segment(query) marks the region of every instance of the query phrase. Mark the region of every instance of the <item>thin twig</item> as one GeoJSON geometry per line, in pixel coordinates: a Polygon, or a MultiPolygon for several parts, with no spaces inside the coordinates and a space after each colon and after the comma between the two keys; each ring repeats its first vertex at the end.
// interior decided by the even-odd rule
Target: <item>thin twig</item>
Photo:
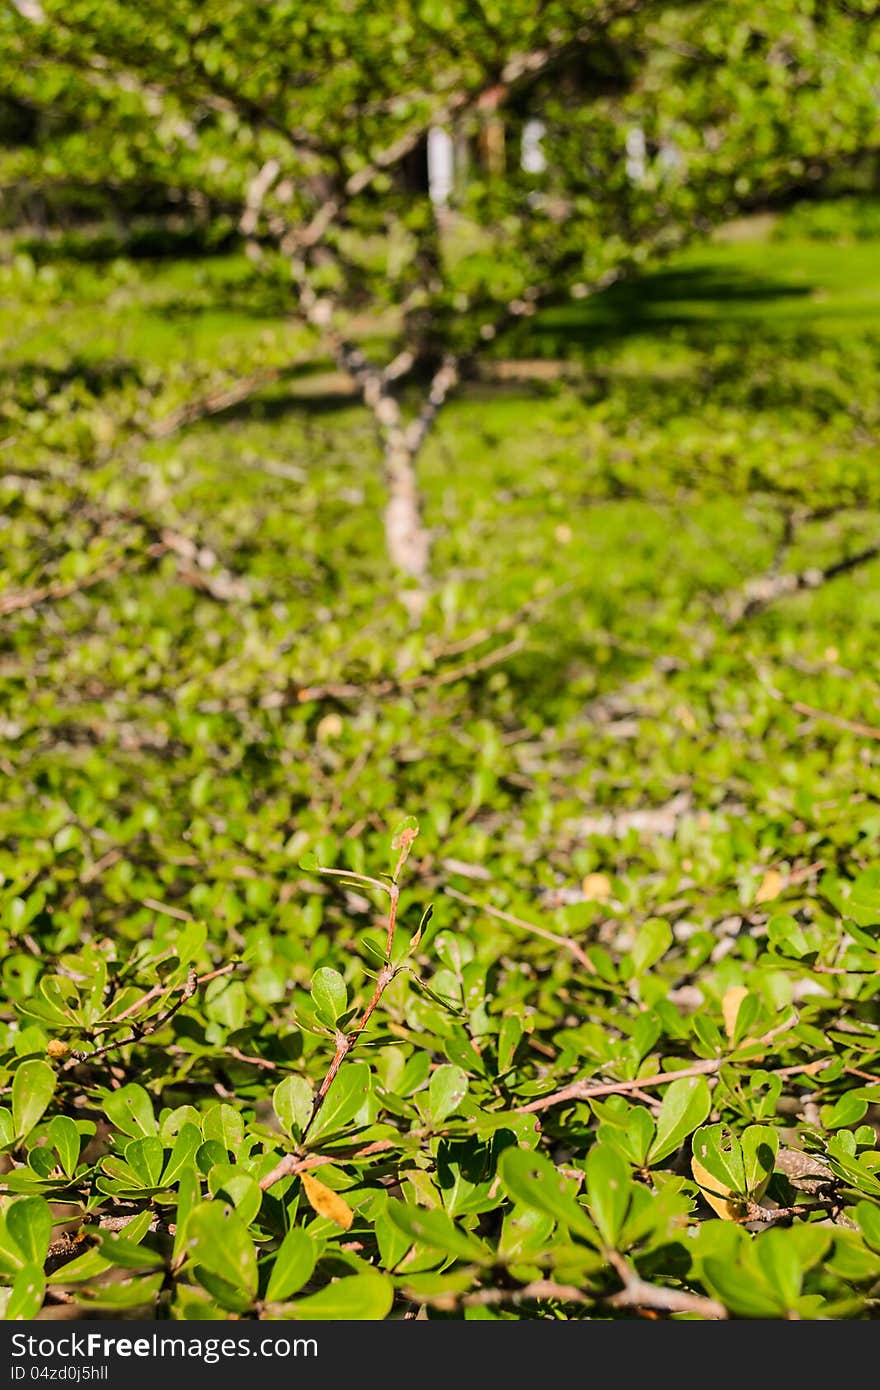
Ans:
{"type": "Polygon", "coordinates": [[[263,1070],[274,1071],[278,1069],[278,1064],[271,1060],[252,1055],[245,1054],[236,1047],[232,1046],[226,1046],[225,1053],[241,1063],[251,1065],[263,1070]]]}
{"type": "Polygon", "coordinates": [[[874,544],[852,555],[837,561],[823,569],[813,568],[800,572],[768,573],[748,582],[741,591],[727,600],[725,618],[728,626],[735,627],[741,622],[758,614],[780,599],[806,591],[814,590],[839,577],[880,558],[880,545],[874,544]]]}
{"type": "Polygon", "coordinates": [[[48,600],[58,600],[66,598],[103,582],[117,574],[126,562],[127,556],[117,556],[106,565],[80,578],[68,581],[53,581],[25,590],[8,592],[0,596],[0,616],[6,616],[13,613],[35,607],[48,600]]]}
{"type": "Polygon", "coordinates": [[[193,920],[192,914],[182,909],[169,905],[163,903],[159,900],[151,897],[147,897],[142,900],[143,906],[160,913],[184,922],[189,922],[193,920]]]}
{"type": "MultiPolygon", "coordinates": [[[[588,1081],[575,1082],[555,1092],[531,1102],[519,1108],[520,1113],[534,1113],[569,1100],[582,1100],[606,1095],[632,1093],[640,1089],[646,1090],[675,1080],[713,1074],[730,1061],[730,1057],[701,1060],[688,1067],[627,1081],[592,1084],[588,1081]]],[[[811,1075],[828,1064],[828,1059],[822,1058],[809,1063],[798,1064],[773,1070],[770,1074],[784,1077],[800,1073],[811,1075]]]]}
{"type": "Polygon", "coordinates": [[[691,1313],[713,1320],[727,1319],[727,1309],[715,1300],[681,1290],[669,1289],[647,1283],[627,1269],[625,1288],[617,1294],[605,1296],[548,1279],[538,1279],[516,1288],[483,1288],[464,1294],[449,1292],[430,1295],[405,1288],[404,1293],[411,1301],[429,1305],[444,1311],[453,1311],[457,1308],[506,1305],[518,1306],[525,1303],[553,1300],[569,1304],[635,1309],[644,1308],[673,1313],[691,1313]]]}
{"type": "Polygon", "coordinates": [[[666,1288],[645,1282],[617,1251],[608,1251],[606,1256],[625,1285],[620,1292],[605,1300],[609,1306],[617,1308],[646,1308],[673,1313],[689,1313],[713,1320],[726,1319],[728,1315],[725,1306],[715,1300],[681,1290],[666,1288]]]}
{"type": "MultiPolygon", "coordinates": [[[[335,1053],[325,1076],[314,1099],[313,1108],[302,1134],[304,1141],[345,1058],[352,1050],[369,1022],[385,991],[397,973],[391,961],[400,893],[397,879],[418,830],[405,830],[401,835],[399,847],[400,851],[398,860],[390,885],[371,879],[365,880],[389,893],[390,899],[387,921],[385,957],[377,978],[374,991],[362,1014],[350,1031],[346,1032],[337,1031],[335,1037],[335,1053]]],[[[337,874],[345,871],[330,870],[337,874]]]]}
{"type": "Polygon", "coordinates": [[[584,968],[589,974],[596,974],[596,968],[580,946],[569,938],[556,933],[480,901],[456,889],[447,886],[444,890],[446,895],[463,902],[503,921],[546,939],[568,951],[584,968]]]}
{"type": "MultiPolygon", "coordinates": [[[[135,1026],[130,1034],[124,1038],[103,1045],[86,1054],[75,1053],[61,1065],[58,1072],[63,1073],[76,1066],[90,1064],[103,1056],[144,1038],[155,1032],[172,1018],[177,1011],[195,994],[199,983],[194,967],[190,967],[188,978],[185,984],[176,991],[178,997],[164,1010],[143,1024],[135,1026]]],[[[139,1007],[144,1001],[138,1001],[139,1007]]]]}
{"type": "Polygon", "coordinates": [[[796,712],[831,724],[846,731],[864,737],[880,741],[880,728],[856,721],[822,710],[800,701],[792,701],[789,706],[796,712]]]}
{"type": "MultiPolygon", "coordinates": [[[[368,880],[389,893],[390,899],[387,921],[384,963],[378,974],[374,991],[358,1020],[348,1032],[337,1031],[335,1035],[335,1050],[333,1058],[315,1096],[311,1113],[303,1130],[300,1142],[304,1142],[319,1112],[328,1091],[338,1073],[343,1061],[352,1051],[367,1026],[385,991],[400,971],[391,964],[400,892],[398,879],[418,832],[416,827],[403,829],[394,844],[400,853],[389,885],[375,880],[368,880]]],[[[290,1172],[299,1171],[296,1166],[301,1161],[296,1155],[287,1155],[263,1181],[264,1190],[290,1172]]]]}
{"type": "Polygon", "coordinates": [[[574,586],[572,580],[554,587],[549,591],[527,601],[514,611],[505,615],[492,625],[478,629],[467,636],[433,651],[431,656],[436,661],[463,654],[468,651],[492,639],[512,630],[525,620],[573,590],[574,586]]]}
{"type": "Polygon", "coordinates": [[[725,1059],[706,1059],[685,1068],[628,1081],[600,1083],[592,1084],[587,1081],[577,1081],[546,1096],[537,1099],[519,1108],[521,1113],[535,1113],[569,1100],[581,1100],[613,1094],[623,1094],[664,1084],[675,1080],[711,1074],[719,1070],[725,1059]]]}
{"type": "Polygon", "coordinates": [[[267,1190],[286,1177],[308,1171],[332,1163],[344,1163],[371,1156],[395,1148],[394,1141],[387,1139],[374,1141],[348,1154],[321,1155],[317,1154],[306,1155],[286,1154],[273,1169],[259,1181],[259,1185],[262,1190],[267,1190]]]}
{"type": "Polygon", "coordinates": [[[250,396],[279,380],[282,374],[280,368],[268,368],[236,381],[229,386],[188,402],[175,411],[150,425],[146,432],[149,439],[165,439],[182,428],[187,427],[206,417],[223,411],[241,403],[250,396]]]}
{"type": "Polygon", "coordinates": [[[122,850],[118,848],[112,848],[92,864],[82,871],[80,878],[80,884],[86,884],[101,876],[104,871],[122,858],[122,850]]]}
{"type": "MultiPolygon", "coordinates": [[[[145,994],[120,1013],[112,1022],[115,1025],[141,1010],[155,999],[165,994],[182,993],[187,989],[189,983],[169,989],[163,984],[158,984],[154,986],[145,994]]],[[[232,962],[224,966],[197,978],[196,985],[200,986],[230,972],[236,968],[236,962],[232,962]]]]}
{"type": "Polygon", "coordinates": [[[517,638],[496,648],[480,657],[450,669],[403,679],[385,679],[366,683],[338,682],[317,686],[297,687],[292,697],[283,691],[273,692],[260,701],[261,708],[275,708],[291,702],[296,703],[318,702],[324,700],[362,699],[366,697],[381,698],[389,695],[443,686],[463,680],[501,664],[524,649],[525,640],[517,638]]]}

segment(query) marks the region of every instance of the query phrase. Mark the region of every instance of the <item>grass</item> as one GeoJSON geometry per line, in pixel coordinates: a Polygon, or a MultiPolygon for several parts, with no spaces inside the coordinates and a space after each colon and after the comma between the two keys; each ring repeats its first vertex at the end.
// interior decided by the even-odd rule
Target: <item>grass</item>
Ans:
{"type": "MultiPolygon", "coordinates": [[[[156,1032],[58,1083],[57,1112],[91,1118],[120,1084],[144,1086],[157,1107],[206,1106],[219,1095],[244,1116],[248,1179],[278,1161],[278,1131],[264,1128],[274,1085],[287,1073],[321,1078],[328,1042],[307,1028],[309,982],[319,965],[340,971],[362,1005],[370,988],[357,957],[376,912],[362,892],[335,893],[297,867],[307,850],[358,873],[384,870],[391,826],[408,813],[421,823],[402,898],[402,921],[434,901],[434,931],[465,943],[470,1031],[493,1049],[501,1020],[515,1015],[524,1029],[509,1107],[583,1076],[631,1081],[641,1063],[627,1052],[640,1016],[657,1021],[641,1073],[705,1051],[701,1014],[724,1036],[723,1000],[747,987],[764,1030],[795,1006],[799,1027],[762,1061],[770,1069],[836,1058],[804,1111],[802,1088],[791,1082],[777,1112],[745,1099],[752,1061],[712,1093],[727,1124],[774,1123],[784,1143],[833,1157],[841,1129],[873,1172],[878,1019],[862,973],[874,959],[840,932],[839,884],[872,900],[880,786],[874,754],[880,721],[877,560],[787,595],[779,582],[748,608],[756,579],[824,570],[876,543],[880,260],[877,243],[771,239],[762,227],[699,249],[595,302],[547,312],[508,351],[525,358],[566,356],[566,375],[525,385],[474,383],[443,414],[421,464],[438,581],[422,630],[409,629],[382,552],[379,454],[367,417],[342,393],[310,378],[312,343],[266,296],[254,299],[242,259],[5,267],[1,287],[10,337],[0,400],[8,431],[0,596],[51,590],[8,611],[0,648],[4,792],[0,814],[6,1079],[55,1034],[87,1052],[111,1025],[55,1024],[26,1011],[42,975],[85,980],[102,959],[114,981],[132,969],[144,990],[190,916],[208,927],[195,955],[200,972],[238,963],[156,1032]],[[238,373],[275,366],[295,369],[237,406],[157,441],[143,438],[150,423],[238,373]],[[580,976],[528,923],[581,944],[606,987],[580,976]],[[520,921],[503,920],[446,894],[450,887],[520,921]]],[[[394,983],[369,1065],[390,1089],[390,1052],[444,1066],[475,1065],[431,1002],[394,983]]],[[[804,1264],[800,1316],[866,1316],[872,1247],[832,1225],[823,1254],[804,1264]]],[[[694,1289],[741,1308],[711,1261],[730,1256],[689,1179],[659,1175],[691,1196],[694,1289]]],[[[345,1191],[400,1298],[420,1298],[395,1270],[370,1175],[332,1164],[327,1182],[345,1191]]],[[[130,1307],[191,1318],[234,1298],[187,1266],[174,1293],[131,1282],[130,1307]]],[[[546,1116],[546,1133],[582,1167],[616,1112],[583,1104],[546,1116]]],[[[451,1206],[432,1138],[405,1181],[492,1241],[491,1205],[451,1206]]],[[[295,1216],[296,1178],[250,1227],[265,1250],[295,1216]]],[[[428,945],[419,968],[441,993],[460,987],[442,946],[428,945]]],[[[365,1274],[320,1215],[308,1227],[324,1258],[365,1274]]],[[[501,1094],[496,1082],[448,1139],[469,1144],[501,1094]]],[[[659,1254],[635,1245],[646,1272],[672,1279],[659,1254]]],[[[849,1201],[873,1202],[869,1178],[850,1174],[849,1201]]],[[[106,1146],[85,1150],[88,1174],[106,1172],[106,1146]]]]}

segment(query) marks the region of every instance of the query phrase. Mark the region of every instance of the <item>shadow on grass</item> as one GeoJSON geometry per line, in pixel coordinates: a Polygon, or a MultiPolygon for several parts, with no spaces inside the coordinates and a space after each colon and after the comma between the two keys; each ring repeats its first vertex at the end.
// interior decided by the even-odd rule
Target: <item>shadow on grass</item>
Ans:
{"type": "MultiPolygon", "coordinates": [[[[644,420],[693,410],[695,395],[752,410],[798,407],[825,419],[847,408],[843,383],[802,383],[788,371],[788,364],[806,363],[817,356],[823,341],[805,322],[793,323],[771,308],[810,295],[811,289],[732,268],[704,265],[688,268],[667,267],[613,287],[593,300],[550,306],[531,323],[520,326],[497,345],[496,357],[581,358],[586,368],[579,389],[586,405],[613,393],[625,416],[637,412],[644,420]],[[703,356],[676,379],[663,374],[662,391],[649,362],[636,377],[620,373],[596,354],[633,336],[654,338],[660,351],[671,333],[703,356]]],[[[213,423],[273,423],[296,417],[329,418],[360,403],[330,361],[290,364],[275,383],[209,416],[213,423]]],[[[139,363],[117,359],[98,361],[74,357],[61,368],[30,359],[0,372],[0,386],[28,405],[37,406],[45,396],[77,385],[94,398],[143,384],[139,363]]],[[[555,382],[517,382],[469,384],[471,396],[539,395],[556,390],[555,382]]]]}
{"type": "Polygon", "coordinates": [[[137,362],[121,358],[93,359],[72,357],[61,367],[35,359],[30,359],[12,364],[0,370],[0,388],[32,404],[39,404],[46,398],[75,386],[97,399],[132,386],[138,387],[143,384],[142,368],[137,362]]]}
{"type": "Polygon", "coordinates": [[[778,302],[808,298],[813,288],[723,267],[699,266],[691,268],[666,268],[615,285],[592,299],[551,307],[538,316],[526,332],[518,332],[516,342],[562,355],[574,347],[593,348],[636,334],[658,334],[674,330],[697,330],[710,327],[715,334],[725,338],[730,328],[724,309],[733,309],[734,326],[741,329],[743,317],[765,319],[765,314],[756,312],[778,302]],[[756,310],[754,314],[743,315],[743,308],[756,310]]]}

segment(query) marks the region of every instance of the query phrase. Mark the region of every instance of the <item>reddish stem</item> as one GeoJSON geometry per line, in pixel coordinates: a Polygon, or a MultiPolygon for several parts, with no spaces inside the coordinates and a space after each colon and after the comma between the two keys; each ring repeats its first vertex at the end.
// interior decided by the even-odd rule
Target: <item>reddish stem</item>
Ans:
{"type": "Polygon", "coordinates": [[[386,989],[396,974],[391,961],[400,890],[395,878],[406,855],[402,853],[389,891],[390,899],[387,928],[385,960],[377,978],[375,989],[362,1014],[349,1033],[337,1032],[335,1038],[335,1054],[315,1097],[312,1111],[302,1135],[304,1141],[319,1111],[327,1092],[335,1079],[346,1056],[350,1053],[378,1005],[386,989]]]}

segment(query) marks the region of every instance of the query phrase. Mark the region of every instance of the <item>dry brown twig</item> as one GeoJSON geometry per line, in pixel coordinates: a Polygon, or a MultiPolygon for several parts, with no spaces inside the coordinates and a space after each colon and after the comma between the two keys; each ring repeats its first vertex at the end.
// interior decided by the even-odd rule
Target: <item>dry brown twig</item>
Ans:
{"type": "MultiPolygon", "coordinates": [[[[723,1057],[702,1060],[684,1068],[627,1081],[594,1083],[587,1081],[574,1082],[546,1096],[537,1099],[519,1108],[520,1113],[535,1113],[570,1100],[582,1100],[615,1094],[632,1094],[640,1089],[645,1090],[677,1080],[716,1073],[732,1058],[723,1057]]],[[[821,1058],[809,1063],[798,1064],[772,1070],[770,1074],[785,1077],[797,1074],[812,1075],[828,1064],[828,1058],[821,1058]]]]}
{"type": "Polygon", "coordinates": [[[690,1313],[712,1320],[722,1320],[728,1317],[726,1308],[715,1300],[683,1290],[661,1287],[644,1281],[617,1251],[606,1251],[607,1257],[623,1284],[622,1290],[604,1301],[610,1306],[617,1308],[643,1308],[672,1313],[690,1313]]]}
{"type": "Polygon", "coordinates": [[[446,887],[444,891],[448,896],[465,903],[501,920],[541,937],[568,951],[589,974],[596,975],[596,968],[580,946],[569,938],[553,932],[548,929],[482,902],[454,888],[446,887]]]}
{"type": "Polygon", "coordinates": [[[292,692],[283,690],[271,692],[260,700],[260,708],[279,708],[291,703],[298,704],[328,700],[362,699],[366,697],[379,698],[389,695],[449,685],[495,667],[523,650],[526,644],[523,639],[516,638],[477,658],[450,669],[402,679],[386,679],[361,684],[353,682],[333,682],[320,686],[302,686],[292,692]]]}
{"type": "Polygon", "coordinates": [[[261,1179],[259,1185],[262,1190],[267,1190],[286,1177],[308,1171],[332,1163],[353,1161],[387,1151],[394,1148],[393,1141],[385,1139],[375,1141],[347,1154],[322,1155],[318,1154],[303,1155],[291,1154],[285,1155],[272,1170],[261,1179]]]}
{"type": "Polygon", "coordinates": [[[126,556],[117,556],[106,565],[78,579],[67,581],[51,581],[25,590],[11,591],[0,596],[0,616],[7,616],[13,613],[36,607],[47,601],[60,600],[92,587],[113,577],[121,570],[126,562],[126,556]]]}
{"type": "MultiPolygon", "coordinates": [[[[188,984],[176,987],[169,991],[164,984],[157,984],[138,1000],[129,1006],[113,1020],[114,1025],[137,1013],[155,999],[167,993],[183,993],[188,989],[188,984]]],[[[233,962],[197,978],[196,985],[198,987],[226,974],[235,969],[235,962],[233,962]]]]}
{"type": "Polygon", "coordinates": [[[131,1031],[126,1037],[104,1044],[88,1053],[74,1052],[58,1069],[61,1074],[81,1065],[87,1065],[114,1051],[139,1041],[155,1032],[172,1018],[185,1003],[193,997],[200,985],[229,972],[235,968],[235,962],[200,977],[196,975],[195,967],[190,967],[186,982],[169,990],[164,986],[155,986],[123,1012],[113,1023],[117,1023],[131,1016],[164,994],[176,996],[168,1006],[142,1024],[134,1024],[131,1031]]]}
{"type": "Polygon", "coordinates": [[[620,1292],[610,1295],[590,1292],[575,1286],[544,1278],[534,1280],[517,1288],[483,1288],[464,1294],[450,1292],[430,1296],[404,1289],[405,1295],[412,1301],[449,1311],[470,1307],[507,1305],[516,1306],[527,1303],[551,1300],[570,1304],[639,1310],[644,1309],[662,1312],[695,1314],[708,1320],[722,1320],[728,1317],[725,1307],[712,1299],[683,1290],[666,1288],[643,1281],[616,1252],[607,1252],[608,1260],[622,1279],[624,1286],[620,1292]]]}

